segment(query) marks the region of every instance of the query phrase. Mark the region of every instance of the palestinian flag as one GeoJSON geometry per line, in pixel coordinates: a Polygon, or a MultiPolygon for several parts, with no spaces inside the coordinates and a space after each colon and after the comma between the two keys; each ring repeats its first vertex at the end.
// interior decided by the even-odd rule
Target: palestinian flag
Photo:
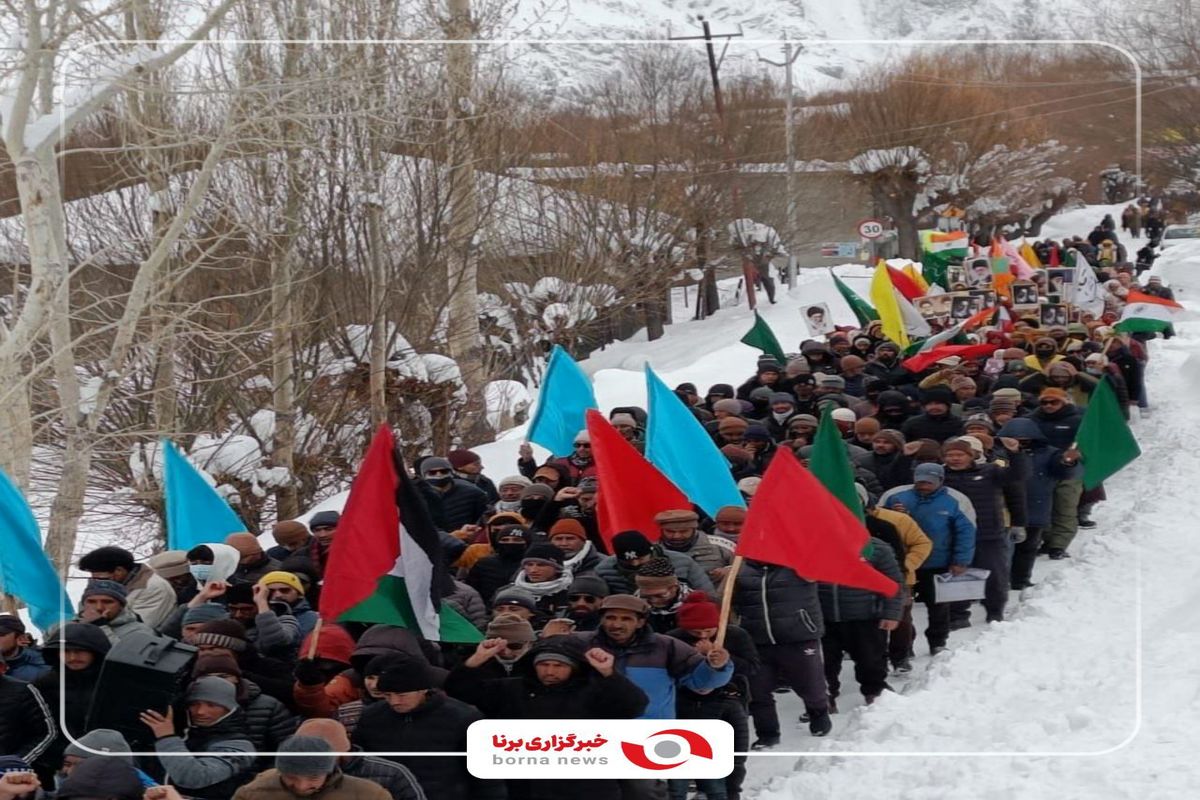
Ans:
{"type": "Polygon", "coordinates": [[[420,494],[402,465],[390,427],[385,424],[377,430],[354,482],[340,520],[323,577],[320,611],[322,618],[329,622],[383,623],[405,627],[432,641],[478,643],[483,635],[467,620],[443,602],[443,593],[450,583],[438,533],[420,494]]]}
{"type": "Polygon", "coordinates": [[[936,284],[949,291],[948,270],[949,265],[959,263],[969,255],[969,239],[966,231],[943,232],[932,230],[919,231],[922,248],[922,274],[929,285],[936,284]]]}
{"type": "Polygon", "coordinates": [[[1129,333],[1161,332],[1180,320],[1184,313],[1184,307],[1175,302],[1131,289],[1126,299],[1127,304],[1114,328],[1119,331],[1129,333]]]}

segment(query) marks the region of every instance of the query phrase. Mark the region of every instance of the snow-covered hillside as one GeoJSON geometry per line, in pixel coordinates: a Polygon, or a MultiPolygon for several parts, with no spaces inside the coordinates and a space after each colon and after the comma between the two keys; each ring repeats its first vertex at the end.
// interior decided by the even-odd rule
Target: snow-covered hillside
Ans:
{"type": "Polygon", "coordinates": [[[613,69],[630,47],[695,47],[697,59],[704,61],[702,42],[663,44],[668,37],[701,35],[697,16],[709,19],[714,34],[743,32],[743,38],[731,40],[727,68],[771,69],[756,62],[756,52],[779,61],[779,46],[772,42],[785,38],[804,44],[794,72],[798,91],[809,92],[830,88],[869,64],[909,54],[929,43],[958,39],[993,40],[1049,38],[1074,30],[1086,16],[1087,6],[1078,0],[1064,0],[1051,4],[1034,0],[861,0],[759,0],[753,3],[731,3],[720,0],[546,0],[521,4],[506,33],[530,43],[510,46],[512,54],[520,57],[520,72],[534,76],[545,85],[566,91],[613,69]],[[892,41],[896,44],[847,44],[832,40],[892,41]],[[598,43],[553,44],[553,40],[606,40],[598,43]],[[638,44],[645,39],[658,41],[653,44],[638,44]]]}

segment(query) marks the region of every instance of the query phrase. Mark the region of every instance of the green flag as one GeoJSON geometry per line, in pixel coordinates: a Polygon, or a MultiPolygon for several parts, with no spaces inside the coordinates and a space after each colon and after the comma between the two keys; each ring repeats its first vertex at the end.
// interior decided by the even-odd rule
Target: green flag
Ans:
{"type": "Polygon", "coordinates": [[[830,272],[836,287],[855,315],[860,325],[865,328],[871,322],[879,319],[878,311],[865,300],[853,291],[831,271],[830,272]]]}
{"type": "Polygon", "coordinates": [[[781,366],[787,363],[787,357],[774,333],[766,322],[755,311],[755,322],[752,328],[741,338],[741,342],[776,358],[781,366]]]}
{"type": "Polygon", "coordinates": [[[850,461],[847,447],[832,417],[833,403],[827,403],[824,408],[814,441],[809,466],[810,472],[861,521],[865,519],[862,504],[859,499],[855,484],[854,470],[850,461]]]}
{"type": "Polygon", "coordinates": [[[923,277],[930,286],[937,284],[949,292],[948,268],[952,264],[960,263],[969,255],[969,239],[966,231],[941,232],[934,230],[923,230],[918,232],[922,248],[921,260],[923,277]]]}
{"type": "MultiPolygon", "coordinates": [[[[404,577],[389,574],[380,578],[375,592],[364,600],[338,616],[338,622],[356,622],[394,625],[408,629],[418,636],[422,635],[404,577]]],[[[456,610],[443,600],[439,612],[440,642],[475,644],[483,640],[483,635],[476,627],[456,610]]]]}
{"type": "Polygon", "coordinates": [[[1085,415],[1076,434],[1076,447],[1080,452],[1084,470],[1083,480],[1085,489],[1092,489],[1136,459],[1142,453],[1122,413],[1115,394],[1107,379],[1102,379],[1092,393],[1085,415]]]}

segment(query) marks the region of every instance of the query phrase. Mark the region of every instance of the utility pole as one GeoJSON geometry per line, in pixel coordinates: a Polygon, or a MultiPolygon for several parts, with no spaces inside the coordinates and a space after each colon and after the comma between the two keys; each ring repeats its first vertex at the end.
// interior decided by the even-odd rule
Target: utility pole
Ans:
{"type": "Polygon", "coordinates": [[[803,50],[802,46],[794,48],[785,31],[784,54],[784,62],[778,62],[759,56],[759,61],[785,69],[786,112],[785,125],[786,159],[786,177],[785,190],[787,202],[786,225],[789,243],[794,244],[798,231],[796,205],[795,178],[794,111],[792,64],[803,50]]]}
{"type": "MultiPolygon", "coordinates": [[[[741,198],[737,166],[729,136],[719,78],[719,63],[713,43],[714,39],[725,39],[727,50],[729,40],[743,36],[742,32],[712,35],[709,21],[702,16],[697,16],[704,33],[700,36],[668,37],[674,41],[704,40],[706,49],[714,95],[715,118],[717,123],[717,132],[723,146],[725,158],[725,168],[729,171],[731,184],[731,197],[735,218],[744,218],[744,207],[741,198]]],[[[719,309],[713,268],[705,265],[703,294],[707,313],[702,313],[698,302],[697,319],[702,318],[719,309]]],[[[743,273],[748,303],[751,310],[756,307],[754,280],[756,269],[753,263],[743,252],[743,273]]]]}

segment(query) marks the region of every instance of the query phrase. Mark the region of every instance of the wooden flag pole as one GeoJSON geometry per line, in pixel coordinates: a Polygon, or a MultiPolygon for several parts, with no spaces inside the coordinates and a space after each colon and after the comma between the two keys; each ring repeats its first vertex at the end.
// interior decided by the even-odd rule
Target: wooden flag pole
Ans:
{"type": "Polygon", "coordinates": [[[736,578],[744,560],[742,556],[735,555],[724,581],[718,627],[714,642],[716,647],[723,647],[729,621],[736,578]]]}
{"type": "Polygon", "coordinates": [[[324,619],[319,617],[313,629],[306,658],[310,660],[315,659],[320,635],[324,619]]]}

